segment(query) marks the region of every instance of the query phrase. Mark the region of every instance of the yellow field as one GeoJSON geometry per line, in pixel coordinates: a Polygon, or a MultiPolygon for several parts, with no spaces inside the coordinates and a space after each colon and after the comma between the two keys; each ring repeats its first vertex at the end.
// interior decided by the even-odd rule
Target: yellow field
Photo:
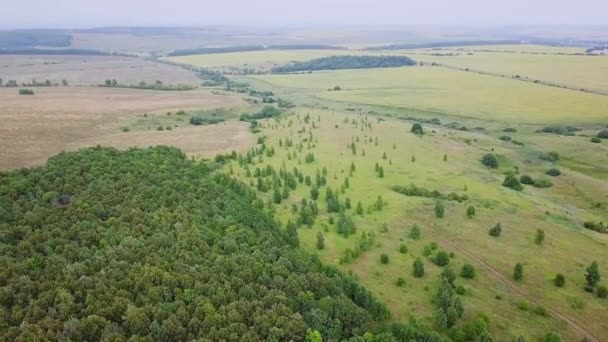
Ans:
{"type": "MultiPolygon", "coordinates": [[[[526,77],[530,79],[556,83],[570,87],[590,89],[600,91],[608,92],[608,57],[602,56],[525,54],[517,53],[487,52],[473,52],[472,56],[462,51],[450,51],[461,55],[455,56],[434,56],[413,54],[409,56],[419,61],[436,62],[445,65],[498,74],[510,77],[518,74],[522,78],[526,77]]],[[[449,51],[434,51],[441,53],[446,53],[449,51]]]]}
{"type": "Polygon", "coordinates": [[[267,70],[274,66],[285,64],[294,61],[302,61],[335,55],[375,54],[360,51],[346,50],[268,50],[264,51],[256,51],[214,54],[195,55],[171,57],[165,59],[175,62],[193,65],[197,67],[214,68],[255,68],[259,70],[267,70]]]}
{"type": "Polygon", "coordinates": [[[605,122],[608,118],[608,96],[585,93],[492,76],[476,74],[437,67],[407,67],[388,69],[347,70],[295,75],[269,75],[251,76],[252,79],[264,81],[276,89],[282,89],[286,92],[304,91],[323,99],[363,105],[374,105],[426,111],[469,118],[476,118],[485,120],[544,124],[550,122],[575,122],[579,124],[598,122],[605,122]],[[335,85],[341,86],[343,91],[327,91],[335,85]]]}
{"type": "Polygon", "coordinates": [[[453,51],[457,52],[462,51],[495,51],[499,52],[503,51],[512,52],[537,53],[544,54],[554,54],[561,53],[565,54],[584,53],[586,49],[578,47],[554,46],[527,44],[515,44],[513,45],[484,45],[443,48],[439,51],[436,49],[418,49],[413,51],[437,52],[453,51]]]}

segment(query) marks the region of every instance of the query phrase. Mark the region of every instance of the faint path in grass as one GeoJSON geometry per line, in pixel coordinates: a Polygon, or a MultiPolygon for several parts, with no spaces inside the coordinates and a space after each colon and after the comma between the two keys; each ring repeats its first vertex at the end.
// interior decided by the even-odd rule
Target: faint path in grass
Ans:
{"type": "Polygon", "coordinates": [[[570,328],[591,341],[599,342],[601,340],[598,339],[577,321],[571,317],[558,311],[554,308],[542,301],[536,298],[501,272],[471,252],[446,238],[443,237],[435,231],[426,231],[440,242],[453,248],[473,261],[489,270],[490,276],[530,302],[535,304],[544,306],[551,315],[560,319],[567,323],[570,328]]]}

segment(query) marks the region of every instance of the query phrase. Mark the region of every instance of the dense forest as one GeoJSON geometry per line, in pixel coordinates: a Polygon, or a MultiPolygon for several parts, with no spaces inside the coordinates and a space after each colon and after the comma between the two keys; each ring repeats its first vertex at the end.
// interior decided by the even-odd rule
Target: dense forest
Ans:
{"type": "Polygon", "coordinates": [[[439,340],[439,336],[416,324],[383,324],[390,316],[386,306],[377,300],[353,278],[321,263],[316,257],[299,250],[297,241],[261,209],[265,204],[245,185],[216,170],[215,163],[190,161],[179,149],[165,147],[123,151],[98,147],[71,153],[63,153],[50,159],[45,167],[0,173],[0,341],[68,340],[81,341],[111,340],[214,341],[277,341],[281,340],[336,341],[345,339],[375,341],[439,340]]]}
{"type": "Polygon", "coordinates": [[[413,60],[404,56],[356,56],[348,55],[346,56],[334,56],[319,58],[307,61],[299,62],[295,62],[282,66],[272,68],[271,71],[275,73],[283,73],[304,71],[327,70],[350,69],[373,68],[382,68],[408,66],[416,64],[413,60]]]}

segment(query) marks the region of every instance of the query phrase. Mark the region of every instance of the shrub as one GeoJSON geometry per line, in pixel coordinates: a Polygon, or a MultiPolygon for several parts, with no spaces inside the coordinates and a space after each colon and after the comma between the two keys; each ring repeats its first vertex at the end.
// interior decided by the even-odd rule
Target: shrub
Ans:
{"type": "Polygon", "coordinates": [[[396,285],[399,287],[403,287],[405,284],[406,283],[404,278],[400,277],[399,277],[396,282],[396,285]]]}
{"type": "Polygon", "coordinates": [[[325,248],[324,239],[323,233],[319,232],[317,234],[317,241],[316,245],[317,249],[322,250],[325,248]]]}
{"type": "Polygon", "coordinates": [[[487,154],[483,156],[482,160],[482,164],[489,168],[494,169],[498,168],[498,161],[495,155],[491,154],[487,154]]]}
{"type": "Polygon", "coordinates": [[[544,153],[539,156],[540,159],[543,160],[551,162],[555,162],[559,160],[560,158],[559,153],[555,152],[546,152],[548,153],[544,153]]]}
{"type": "Polygon", "coordinates": [[[414,224],[411,229],[408,237],[414,240],[419,240],[421,237],[421,231],[420,227],[416,224],[414,224]]]}
{"type": "Polygon", "coordinates": [[[433,262],[437,265],[441,267],[445,266],[449,264],[450,260],[448,253],[447,253],[443,251],[439,251],[435,256],[433,259],[433,262]]]}
{"type": "Polygon", "coordinates": [[[598,286],[597,291],[597,296],[600,298],[607,298],[608,296],[608,288],[605,287],[607,286],[600,285],[602,286],[598,286]]]}
{"type": "Polygon", "coordinates": [[[466,292],[465,288],[461,285],[458,285],[455,290],[458,295],[464,295],[466,292]]]}
{"type": "Polygon", "coordinates": [[[557,273],[553,281],[555,285],[556,286],[561,288],[565,286],[566,280],[563,274],[557,273]]]}
{"type": "Polygon", "coordinates": [[[437,201],[435,207],[435,214],[437,218],[443,218],[444,214],[444,207],[442,203],[443,202],[437,201]]]}
{"type": "Polygon", "coordinates": [[[548,317],[550,316],[547,310],[544,306],[540,305],[539,305],[534,308],[533,312],[538,315],[544,317],[548,317]]]}
{"type": "Polygon", "coordinates": [[[520,183],[528,185],[532,185],[534,184],[534,180],[530,176],[526,175],[522,175],[521,177],[520,175],[520,183]]]}
{"type": "Polygon", "coordinates": [[[30,89],[20,89],[19,92],[20,95],[35,95],[34,90],[30,89]]]}
{"type": "Polygon", "coordinates": [[[593,143],[601,143],[601,138],[597,137],[591,137],[590,140],[593,143]]]}
{"type": "Polygon", "coordinates": [[[523,275],[524,271],[523,264],[519,263],[517,263],[514,268],[513,278],[517,281],[521,281],[523,279],[523,275]]]}
{"type": "Polygon", "coordinates": [[[509,136],[503,135],[505,136],[502,136],[498,139],[505,141],[510,141],[513,139],[509,136]]]}
{"type": "Polygon", "coordinates": [[[608,130],[603,130],[598,133],[597,137],[603,139],[608,139],[608,130]]]}
{"type": "Polygon", "coordinates": [[[473,218],[473,217],[475,214],[475,207],[471,206],[469,206],[466,213],[468,218],[473,218]]]}
{"type": "Polygon", "coordinates": [[[507,175],[504,180],[502,185],[509,188],[513,189],[517,191],[522,191],[523,187],[517,178],[513,175],[507,175]]]}
{"type": "Polygon", "coordinates": [[[414,123],[411,128],[410,132],[418,135],[422,135],[423,133],[423,129],[420,123],[414,123]]]}
{"type": "Polygon", "coordinates": [[[545,234],[544,230],[540,229],[537,229],[535,237],[535,243],[538,245],[542,245],[543,243],[545,238],[545,234]]]}
{"type": "Polygon", "coordinates": [[[592,287],[594,287],[599,281],[601,277],[599,271],[598,267],[598,263],[594,260],[590,266],[586,268],[586,272],[585,277],[588,285],[592,287]]]}
{"type": "Polygon", "coordinates": [[[389,256],[387,254],[383,253],[384,254],[381,254],[380,258],[380,262],[383,264],[388,264],[389,260],[389,256]]]}
{"type": "Polygon", "coordinates": [[[549,179],[545,178],[541,178],[534,180],[534,187],[539,188],[548,188],[552,186],[553,185],[551,181],[549,179]]]}
{"type": "Polygon", "coordinates": [[[420,278],[424,276],[424,265],[421,259],[419,258],[418,258],[414,261],[413,266],[413,274],[416,278],[420,278]]]}
{"type": "Polygon", "coordinates": [[[408,248],[407,245],[403,244],[400,244],[399,251],[400,253],[404,254],[408,252],[408,248]]]}
{"type": "Polygon", "coordinates": [[[547,175],[555,177],[561,175],[561,171],[559,169],[553,168],[546,171],[546,173],[547,175]]]}
{"type": "Polygon", "coordinates": [[[471,279],[475,278],[476,272],[474,266],[473,266],[469,264],[465,264],[462,268],[461,275],[464,278],[471,279]]]}
{"type": "Polygon", "coordinates": [[[492,237],[497,237],[501,235],[502,228],[500,223],[497,223],[494,227],[489,230],[489,235],[494,236],[492,237]]]}
{"type": "Polygon", "coordinates": [[[551,333],[547,333],[545,337],[544,342],[561,342],[561,336],[556,332],[549,332],[551,333]]]}

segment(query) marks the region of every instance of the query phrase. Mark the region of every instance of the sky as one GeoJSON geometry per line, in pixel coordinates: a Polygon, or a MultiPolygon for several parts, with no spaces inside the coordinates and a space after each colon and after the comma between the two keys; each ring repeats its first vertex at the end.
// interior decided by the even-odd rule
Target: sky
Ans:
{"type": "Polygon", "coordinates": [[[306,25],[484,25],[536,24],[540,25],[561,24],[606,24],[608,20],[608,0],[430,0],[224,0],[39,0],[17,1],[3,0],[0,9],[1,13],[0,28],[6,29],[21,28],[80,28],[106,26],[176,26],[233,25],[283,26],[306,25]]]}

